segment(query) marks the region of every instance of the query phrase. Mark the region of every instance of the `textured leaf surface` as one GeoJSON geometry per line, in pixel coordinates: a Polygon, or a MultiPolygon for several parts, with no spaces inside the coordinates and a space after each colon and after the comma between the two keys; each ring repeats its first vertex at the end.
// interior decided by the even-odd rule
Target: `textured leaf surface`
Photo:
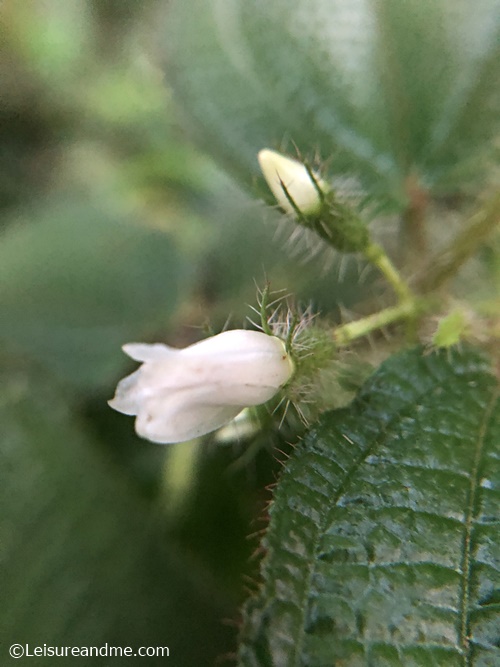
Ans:
{"type": "Polygon", "coordinates": [[[169,49],[170,76],[186,117],[203,145],[248,186],[257,171],[256,153],[265,146],[285,148],[293,152],[295,144],[310,159],[317,149],[324,158],[330,158],[333,175],[355,174],[371,191],[398,202],[404,201],[404,177],[416,170],[431,189],[454,187],[466,169],[469,178],[483,171],[479,157],[489,149],[499,127],[500,109],[500,1],[439,0],[285,0],[225,1],[217,0],[173,0],[165,41],[169,49]]]}
{"type": "Polygon", "coordinates": [[[473,351],[423,354],[419,350],[402,353],[383,364],[350,408],[328,413],[299,446],[282,475],[271,507],[261,590],[246,605],[240,658],[242,666],[282,666],[404,667],[492,667],[500,664],[500,409],[498,385],[485,360],[473,351]]]}

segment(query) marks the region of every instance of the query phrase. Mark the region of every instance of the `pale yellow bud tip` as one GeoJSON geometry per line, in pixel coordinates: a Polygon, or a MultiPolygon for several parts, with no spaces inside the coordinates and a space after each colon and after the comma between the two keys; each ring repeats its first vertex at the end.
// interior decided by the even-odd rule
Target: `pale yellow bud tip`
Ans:
{"type": "Polygon", "coordinates": [[[262,149],[258,154],[259,165],[266,181],[280,206],[285,212],[294,215],[298,213],[288,198],[292,199],[297,209],[306,216],[318,213],[321,205],[321,199],[317,187],[326,193],[329,189],[324,181],[315,175],[316,185],[304,164],[270,149],[262,149]]]}

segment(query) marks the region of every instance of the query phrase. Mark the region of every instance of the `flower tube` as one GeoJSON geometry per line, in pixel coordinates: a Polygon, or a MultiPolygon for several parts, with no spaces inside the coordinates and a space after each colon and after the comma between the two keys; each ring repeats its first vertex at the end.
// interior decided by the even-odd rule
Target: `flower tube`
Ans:
{"type": "Polygon", "coordinates": [[[245,407],[262,404],[270,400],[293,375],[293,364],[281,339],[257,331],[233,330],[224,332],[183,349],[176,349],[163,344],[145,344],[133,343],[123,346],[124,352],[133,359],[142,363],[141,367],[118,384],[115,396],[109,403],[112,408],[124,414],[136,416],[135,428],[138,435],[156,443],[167,444],[190,440],[215,430],[232,420],[245,407]]]}

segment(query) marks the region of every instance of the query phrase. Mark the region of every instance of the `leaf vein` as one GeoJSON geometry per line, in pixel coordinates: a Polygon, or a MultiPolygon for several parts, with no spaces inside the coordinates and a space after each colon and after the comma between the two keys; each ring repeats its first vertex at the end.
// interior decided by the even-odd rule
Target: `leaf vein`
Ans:
{"type": "Polygon", "coordinates": [[[473,564],[473,550],[472,537],[475,521],[477,494],[480,485],[479,470],[482,459],[485,439],[493,414],[493,409],[498,399],[499,391],[497,388],[490,401],[479,429],[472,468],[470,475],[470,485],[467,504],[465,510],[465,526],[462,550],[462,556],[461,569],[462,579],[460,595],[460,614],[458,642],[462,649],[464,660],[464,667],[472,667],[472,655],[470,641],[470,619],[469,612],[471,592],[470,585],[473,564]]]}

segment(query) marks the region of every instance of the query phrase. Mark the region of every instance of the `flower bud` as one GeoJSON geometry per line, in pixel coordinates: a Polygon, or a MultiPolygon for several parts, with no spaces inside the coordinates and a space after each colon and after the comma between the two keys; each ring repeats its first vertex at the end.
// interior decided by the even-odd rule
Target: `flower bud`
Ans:
{"type": "Polygon", "coordinates": [[[300,162],[269,149],[262,149],[258,154],[258,159],[263,174],[280,207],[287,213],[293,215],[299,224],[311,229],[330,245],[342,252],[348,253],[365,251],[369,244],[369,234],[366,226],[355,209],[348,201],[343,201],[327,183],[300,162]]]}
{"type": "Polygon", "coordinates": [[[165,444],[187,441],[215,430],[232,420],[244,407],[259,405],[271,399],[292,376],[294,367],[282,341],[277,337],[254,331],[232,330],[207,339],[183,349],[177,349],[161,344],[127,344],[122,348],[132,359],[142,362],[141,367],[118,384],[115,396],[109,403],[112,408],[125,414],[136,416],[135,428],[138,435],[154,442],[165,444]]]}
{"type": "Polygon", "coordinates": [[[322,202],[320,191],[328,192],[328,187],[324,181],[314,175],[315,181],[311,179],[311,174],[303,164],[296,160],[269,149],[262,149],[258,154],[260,167],[268,185],[281,208],[287,213],[294,215],[299,211],[303,216],[315,215],[319,213],[322,202]]]}

